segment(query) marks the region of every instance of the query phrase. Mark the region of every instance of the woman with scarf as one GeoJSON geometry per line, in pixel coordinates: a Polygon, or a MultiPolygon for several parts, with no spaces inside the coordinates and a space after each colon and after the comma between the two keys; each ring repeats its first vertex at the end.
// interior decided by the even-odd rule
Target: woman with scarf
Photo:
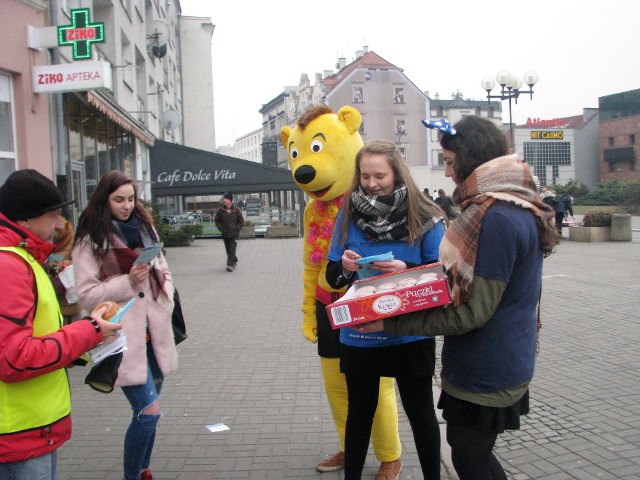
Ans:
{"type": "Polygon", "coordinates": [[[529,384],[533,376],[539,328],[538,308],[542,284],[542,262],[558,243],[553,210],[541,201],[528,165],[515,154],[508,154],[508,144],[503,134],[491,121],[468,115],[453,126],[444,121],[423,121],[426,127],[440,129],[445,165],[445,174],[457,184],[452,200],[461,207],[461,213],[447,231],[440,247],[440,257],[452,281],[452,305],[411,313],[367,324],[363,329],[368,332],[383,331],[398,335],[444,335],[441,378],[442,390],[438,405],[447,421],[447,440],[451,448],[453,465],[461,480],[507,479],[505,472],[492,451],[498,434],[520,427],[520,416],[529,412],[529,384]]]}
{"type": "MultiPolygon", "coordinates": [[[[364,274],[356,260],[362,257],[393,252],[393,261],[376,261],[367,268],[378,274],[395,272],[438,261],[438,249],[445,230],[445,222],[437,205],[422,194],[412,179],[406,162],[393,143],[383,140],[376,140],[364,146],[356,157],[356,169],[353,181],[338,215],[328,258],[327,281],[334,288],[341,288],[364,274]]],[[[435,338],[423,336],[399,336],[382,333],[362,334],[357,327],[340,329],[340,367],[346,378],[348,397],[348,410],[345,440],[345,480],[360,479],[368,448],[373,418],[378,403],[380,377],[395,377],[405,411],[410,421],[424,479],[440,479],[440,432],[433,402],[432,383],[435,367],[435,338]]],[[[394,462],[387,462],[375,478],[381,480],[395,480],[400,477],[401,463],[399,459],[394,462]]]]}
{"type": "Polygon", "coordinates": [[[159,399],[164,377],[177,369],[177,356],[172,329],[171,319],[174,287],[167,263],[162,252],[149,263],[134,264],[143,248],[158,244],[158,237],[149,214],[137,199],[137,188],[131,179],[117,171],[110,171],[103,176],[81,216],[76,230],[73,257],[76,291],[82,308],[91,309],[105,301],[113,301],[122,306],[135,297],[135,302],[121,320],[127,341],[116,383],[121,387],[133,410],[132,418],[124,440],[124,480],[152,480],[152,475],[149,466],[154,443],[157,423],[161,415],[159,399]]]}

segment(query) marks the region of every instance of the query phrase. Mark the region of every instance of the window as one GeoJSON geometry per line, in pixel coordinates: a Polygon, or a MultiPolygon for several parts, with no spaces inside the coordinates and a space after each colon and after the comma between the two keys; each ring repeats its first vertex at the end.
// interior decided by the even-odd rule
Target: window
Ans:
{"type": "Polygon", "coordinates": [[[629,137],[629,142],[631,145],[635,144],[635,134],[630,134],[629,137]]]}
{"type": "Polygon", "coordinates": [[[614,146],[615,142],[614,141],[614,137],[608,137],[608,145],[610,146],[614,146]]]}
{"type": "Polygon", "coordinates": [[[364,103],[363,91],[363,87],[353,87],[353,103],[364,103]]]}
{"type": "Polygon", "coordinates": [[[534,168],[534,174],[537,175],[542,185],[549,185],[555,183],[559,170],[559,166],[566,166],[571,165],[571,147],[569,142],[524,142],[524,161],[534,168]],[[547,178],[548,167],[550,167],[552,178],[547,178]]]}
{"type": "Polygon", "coordinates": [[[405,103],[404,96],[404,88],[402,87],[395,87],[394,99],[394,103],[398,104],[402,104],[405,103]]]}
{"type": "Polygon", "coordinates": [[[11,77],[0,73],[0,185],[4,183],[6,179],[15,169],[15,158],[13,116],[12,109],[12,88],[11,77]]]}

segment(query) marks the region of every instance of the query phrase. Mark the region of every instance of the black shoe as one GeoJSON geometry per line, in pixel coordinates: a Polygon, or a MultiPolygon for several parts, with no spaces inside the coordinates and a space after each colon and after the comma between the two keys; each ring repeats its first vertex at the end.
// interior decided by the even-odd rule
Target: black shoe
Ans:
{"type": "Polygon", "coordinates": [[[229,265],[227,267],[226,265],[226,270],[227,272],[231,272],[233,271],[233,267],[229,265]]]}

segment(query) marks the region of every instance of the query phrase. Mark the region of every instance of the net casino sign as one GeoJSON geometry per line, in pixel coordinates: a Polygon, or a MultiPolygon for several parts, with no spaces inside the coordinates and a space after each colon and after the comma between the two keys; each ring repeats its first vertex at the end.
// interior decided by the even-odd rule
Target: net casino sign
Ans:
{"type": "Polygon", "coordinates": [[[530,138],[533,140],[564,140],[564,131],[553,130],[555,131],[530,131],[530,138]]]}

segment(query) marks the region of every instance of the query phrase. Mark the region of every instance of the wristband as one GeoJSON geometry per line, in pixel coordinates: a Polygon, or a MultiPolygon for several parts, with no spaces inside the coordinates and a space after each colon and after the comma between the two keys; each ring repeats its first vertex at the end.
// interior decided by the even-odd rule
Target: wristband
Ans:
{"type": "Polygon", "coordinates": [[[97,333],[100,333],[101,331],[100,326],[97,321],[96,319],[91,316],[88,316],[84,317],[84,319],[89,321],[93,326],[97,333]]]}

